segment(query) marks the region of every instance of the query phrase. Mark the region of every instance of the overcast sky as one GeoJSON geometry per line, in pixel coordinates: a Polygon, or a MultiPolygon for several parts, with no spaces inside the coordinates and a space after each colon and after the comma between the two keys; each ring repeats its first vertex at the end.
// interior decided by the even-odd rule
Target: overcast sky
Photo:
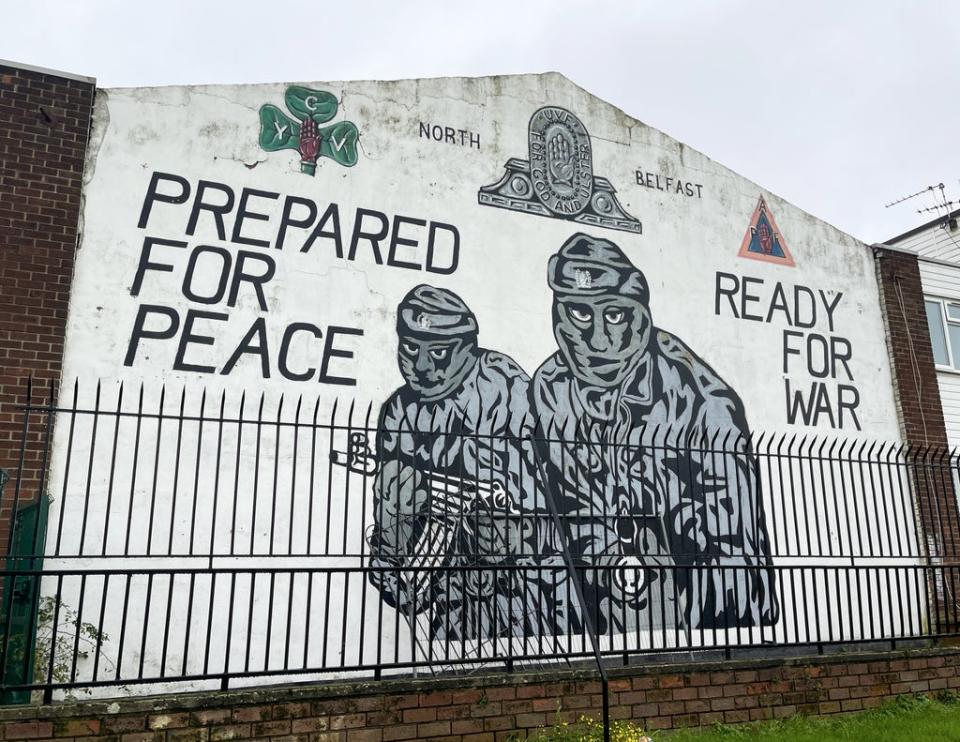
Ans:
{"type": "Polygon", "coordinates": [[[589,2],[511,0],[350,2],[265,0],[135,2],[131,0],[0,0],[0,58],[94,76],[101,87],[183,84],[315,81],[503,74],[555,70],[642,121],[686,143],[807,210],[868,242],[881,241],[937,216],[916,211],[936,204],[929,193],[888,209],[884,204],[942,181],[949,199],[960,199],[960,11],[948,0],[799,1],[589,2]]]}

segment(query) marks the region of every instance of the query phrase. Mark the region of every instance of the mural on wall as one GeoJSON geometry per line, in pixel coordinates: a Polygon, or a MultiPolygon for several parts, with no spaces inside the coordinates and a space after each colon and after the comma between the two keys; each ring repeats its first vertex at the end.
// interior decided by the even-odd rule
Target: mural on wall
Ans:
{"type": "MultiPolygon", "coordinates": [[[[827,543],[848,537],[847,521],[818,519],[822,488],[784,486],[751,447],[751,435],[788,433],[896,435],[896,418],[872,254],[862,244],[803,214],[698,153],[637,122],[628,146],[622,116],[574,86],[552,78],[564,107],[546,104],[544,78],[524,76],[468,83],[452,80],[230,87],[214,96],[205,90],[118,91],[98,99],[100,147],[85,190],[85,227],[69,313],[63,377],[145,386],[146,405],[173,408],[175,387],[190,408],[182,445],[156,422],[156,459],[123,416],[116,465],[109,445],[97,444],[85,468],[60,455],[50,467],[54,505],[70,524],[82,507],[109,517],[114,533],[104,544],[126,543],[121,523],[154,554],[161,540],[177,556],[199,547],[219,555],[289,557],[308,568],[352,571],[325,594],[342,597],[343,611],[316,611],[317,592],[291,590],[289,606],[312,662],[331,667],[352,652],[428,656],[424,640],[558,646],[585,630],[585,617],[612,642],[654,650],[684,645],[731,643],[788,632],[805,617],[786,605],[791,573],[772,561],[793,554],[788,531],[795,519],[827,543]],[[146,119],[159,131],[197,131],[190,148],[162,136],[144,143],[137,134],[146,119]],[[110,510],[123,486],[110,479],[113,468],[129,477],[128,518],[110,510]],[[216,396],[227,401],[223,433],[203,423],[216,396]],[[567,573],[566,548],[585,578],[582,597],[567,573]],[[340,425],[349,399],[369,414],[340,425]],[[187,492],[202,492],[194,532],[187,492]],[[306,640],[321,631],[347,638],[326,645],[306,640]],[[228,119],[239,139],[226,141],[216,124],[228,119]],[[136,462],[154,463],[152,484],[136,462]]],[[[69,450],[69,426],[57,426],[52,451],[69,450]]],[[[259,582],[253,599],[269,604],[268,588],[259,582]]],[[[216,594],[217,608],[227,616],[229,596],[216,594]]],[[[189,616],[171,613],[188,636],[189,616]]]]}
{"type": "MultiPolygon", "coordinates": [[[[768,625],[777,622],[778,608],[769,561],[758,468],[745,443],[749,432],[742,403],[736,392],[678,338],[654,325],[649,306],[649,286],[645,277],[613,242],[575,233],[549,261],[548,280],[553,293],[553,323],[558,349],[532,376],[530,409],[542,427],[562,433],[546,450],[552,484],[560,497],[570,540],[576,551],[622,567],[619,572],[607,572],[587,588],[588,603],[599,605],[600,631],[608,631],[608,621],[623,630],[622,617],[643,606],[645,586],[630,578],[639,556],[668,554],[680,568],[675,575],[683,622],[690,628],[768,625]],[[695,568],[720,562],[738,569],[705,571],[695,568]],[[679,432],[690,446],[672,444],[679,432]],[[597,521],[597,511],[614,516],[597,521]]],[[[653,570],[648,577],[669,576],[669,572],[653,570]]]]}
{"type": "Polygon", "coordinates": [[[506,164],[504,174],[498,182],[479,188],[478,199],[480,204],[551,217],[568,219],[582,224],[639,233],[643,232],[641,223],[623,209],[616,196],[616,191],[608,180],[593,173],[591,138],[584,125],[571,111],[555,106],[546,106],[537,110],[530,119],[528,129],[528,161],[512,157],[506,164]]]}
{"type": "MultiPolygon", "coordinates": [[[[397,309],[398,363],[405,382],[381,407],[377,448],[379,468],[375,482],[371,550],[381,568],[408,566],[407,555],[438,556],[443,567],[506,566],[511,556],[530,552],[530,521],[517,516],[535,510],[529,487],[525,487],[522,442],[529,434],[528,397],[529,375],[507,355],[478,347],[478,321],[463,301],[451,291],[420,284],[406,295],[397,309]]],[[[385,601],[405,613],[429,611],[437,638],[487,637],[506,632],[537,634],[553,611],[550,602],[538,603],[530,593],[519,589],[518,575],[510,571],[452,570],[420,576],[425,585],[403,584],[403,572],[374,572],[370,575],[385,601]],[[520,616],[525,620],[518,626],[512,622],[520,616]]]]}
{"type": "Polygon", "coordinates": [[[750,220],[749,225],[742,242],[738,256],[781,264],[793,267],[795,264],[784,239],[762,195],[761,195],[750,220]]]}
{"type": "Polygon", "coordinates": [[[397,309],[398,363],[405,382],[383,405],[380,416],[371,549],[377,568],[370,576],[385,602],[405,614],[426,614],[435,639],[563,633],[581,629],[581,613],[559,557],[564,539],[576,560],[609,568],[587,574],[584,598],[600,633],[629,630],[640,623],[703,628],[772,625],[778,617],[756,461],[744,443],[749,433],[740,397],[678,338],[652,325],[647,280],[613,242],[577,233],[549,260],[548,283],[554,294],[553,321],[558,350],[530,377],[508,356],[478,347],[478,319],[452,291],[421,285],[409,292],[397,309]],[[437,555],[445,568],[553,563],[554,569],[489,571],[452,569],[433,573],[416,586],[403,582],[412,555],[437,555]],[[521,444],[536,439],[546,464],[548,495],[534,473],[533,452],[521,444]],[[553,531],[545,497],[551,495],[565,533],[553,531]],[[681,432],[702,447],[669,445],[666,435],[681,432]],[[721,560],[730,570],[700,570],[721,560]],[[723,444],[708,450],[700,441],[723,444]]]}
{"type": "Polygon", "coordinates": [[[275,105],[267,104],[262,106],[259,113],[261,126],[259,140],[261,148],[269,152],[285,149],[297,150],[301,156],[300,167],[302,173],[314,175],[319,157],[326,157],[343,166],[351,167],[357,163],[359,132],[355,124],[349,121],[342,121],[323,128],[319,127],[335,117],[339,105],[336,97],[329,92],[298,86],[289,86],[284,97],[287,108],[295,118],[291,118],[275,105]]]}

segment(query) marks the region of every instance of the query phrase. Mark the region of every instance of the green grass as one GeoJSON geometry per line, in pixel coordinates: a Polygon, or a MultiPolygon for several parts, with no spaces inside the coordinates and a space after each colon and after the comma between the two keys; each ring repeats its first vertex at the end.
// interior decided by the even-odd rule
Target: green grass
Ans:
{"type": "Polygon", "coordinates": [[[919,697],[901,697],[896,701],[874,710],[851,715],[822,718],[794,717],[783,721],[733,726],[719,726],[708,731],[682,731],[668,735],[657,735],[656,739],[672,742],[834,742],[844,741],[871,742],[875,741],[944,742],[960,741],[960,703],[956,697],[944,696],[934,699],[919,697]]]}
{"type": "MultiPolygon", "coordinates": [[[[794,717],[785,720],[736,725],[717,725],[708,729],[653,732],[649,735],[657,742],[927,742],[960,742],[960,697],[950,694],[942,694],[933,699],[923,696],[902,697],[877,709],[856,714],[822,718],[794,717]]],[[[594,723],[554,727],[537,737],[538,742],[592,742],[602,740],[602,728],[594,723]]],[[[635,742],[643,737],[643,730],[629,723],[617,722],[611,737],[612,742],[635,742]]]]}

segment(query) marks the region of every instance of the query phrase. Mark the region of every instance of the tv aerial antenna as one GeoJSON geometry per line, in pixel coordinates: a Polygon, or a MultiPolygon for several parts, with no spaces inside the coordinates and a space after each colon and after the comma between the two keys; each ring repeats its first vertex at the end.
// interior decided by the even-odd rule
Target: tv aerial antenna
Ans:
{"type": "Polygon", "coordinates": [[[884,208],[889,208],[929,192],[934,192],[936,188],[944,189],[944,185],[941,183],[936,186],[928,186],[914,193],[904,196],[889,203],[885,204],[884,208]]]}
{"type": "Polygon", "coordinates": [[[953,210],[960,205],[960,201],[946,198],[946,186],[941,182],[936,185],[931,185],[914,193],[902,197],[885,205],[888,208],[910,200],[924,194],[930,194],[933,199],[934,205],[916,209],[917,214],[926,214],[932,212],[943,217],[942,228],[956,229],[957,220],[950,216],[953,210]]]}

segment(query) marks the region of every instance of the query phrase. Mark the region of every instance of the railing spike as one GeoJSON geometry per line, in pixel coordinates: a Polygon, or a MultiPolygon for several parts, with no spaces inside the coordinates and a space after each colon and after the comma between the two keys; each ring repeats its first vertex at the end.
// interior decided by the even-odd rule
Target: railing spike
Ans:
{"type": "Polygon", "coordinates": [[[678,423],[674,430],[674,446],[679,450],[681,447],[681,442],[685,437],[687,430],[686,425],[678,423]]]}
{"type": "Polygon", "coordinates": [[[817,456],[822,457],[823,450],[827,444],[828,440],[826,435],[817,434],[814,440],[819,441],[819,447],[817,451],[817,456]]]}
{"type": "Polygon", "coordinates": [[[655,423],[652,430],[650,443],[648,445],[652,447],[656,447],[660,441],[659,434],[661,423],[655,423]]]}
{"type": "Polygon", "coordinates": [[[847,457],[851,455],[852,451],[852,441],[849,439],[842,439],[840,443],[838,451],[838,456],[843,457],[847,457]]]}
{"type": "Polygon", "coordinates": [[[828,452],[828,457],[832,459],[834,455],[837,446],[839,442],[839,439],[834,437],[830,441],[830,448],[828,452]]]}
{"type": "Polygon", "coordinates": [[[503,435],[509,437],[513,428],[512,429],[513,419],[515,414],[513,408],[507,408],[507,416],[505,420],[501,429],[503,430],[503,435]]]}
{"type": "Polygon", "coordinates": [[[446,425],[443,434],[445,437],[445,439],[450,436],[453,435],[452,431],[454,423],[454,418],[452,415],[447,417],[446,425]]]}
{"type": "Polygon", "coordinates": [[[670,423],[663,423],[663,444],[664,448],[670,447],[670,441],[673,431],[673,425],[670,423]]]}
{"type": "Polygon", "coordinates": [[[889,461],[889,453],[892,448],[893,444],[891,441],[885,440],[880,442],[880,446],[877,452],[878,458],[882,458],[886,457],[886,460],[889,461]]]}
{"type": "Polygon", "coordinates": [[[851,456],[860,457],[863,453],[863,449],[866,444],[861,438],[854,438],[850,440],[848,454],[851,456]]]}
{"type": "Polygon", "coordinates": [[[561,445],[564,443],[565,431],[560,430],[557,419],[555,418],[550,421],[550,427],[554,429],[551,432],[548,428],[548,439],[555,439],[557,443],[561,445]]]}

